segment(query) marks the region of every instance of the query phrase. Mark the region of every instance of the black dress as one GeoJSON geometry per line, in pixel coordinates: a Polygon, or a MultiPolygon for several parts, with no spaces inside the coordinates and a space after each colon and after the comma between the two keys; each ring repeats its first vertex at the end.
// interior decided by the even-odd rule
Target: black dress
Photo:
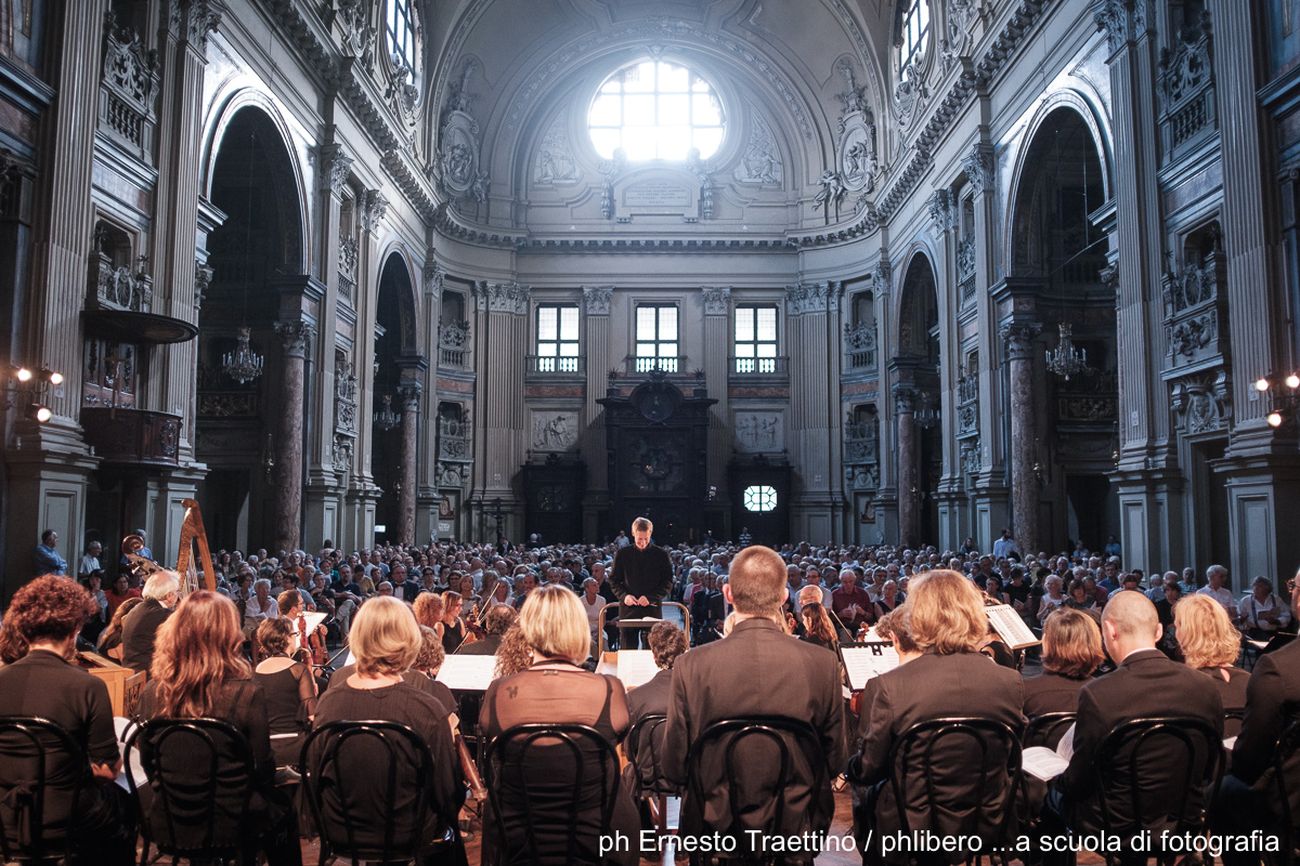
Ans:
{"type": "MultiPolygon", "coordinates": [[[[575,804],[572,798],[575,766],[567,746],[533,747],[529,752],[529,777],[553,780],[545,789],[532,788],[529,809],[532,815],[531,827],[524,811],[510,808],[524,799],[512,772],[504,772],[488,783],[497,785],[496,793],[506,807],[499,823],[494,816],[484,816],[483,865],[514,863],[504,856],[506,850],[517,852],[517,862],[528,860],[527,835],[536,843],[539,864],[567,864],[567,827],[575,821],[578,829],[578,861],[592,864],[606,859],[635,864],[639,856],[634,843],[629,851],[604,857],[598,852],[601,834],[623,833],[635,841],[640,823],[627,780],[620,783],[609,826],[602,826],[600,807],[600,772],[596,753],[585,756],[586,781],[575,804]],[[506,840],[501,839],[501,823],[505,828],[506,840]]],[[[630,724],[625,687],[617,679],[588,672],[568,662],[544,659],[521,673],[494,680],[485,693],[479,722],[482,735],[491,740],[515,725],[540,722],[585,724],[595,728],[613,744],[622,738],[630,724]]],[[[512,769],[518,765],[517,756],[504,755],[502,765],[512,769]]]]}
{"type": "MultiPolygon", "coordinates": [[[[441,839],[445,830],[454,825],[465,794],[458,758],[452,741],[447,709],[426,692],[406,682],[374,689],[360,689],[350,686],[350,677],[341,678],[336,674],[330,687],[319,700],[315,721],[316,726],[343,720],[386,720],[409,726],[429,747],[433,761],[433,771],[428,783],[429,808],[426,812],[423,834],[431,844],[441,839]]],[[[351,812],[359,828],[357,844],[379,846],[383,843],[384,815],[365,813],[368,803],[376,810],[386,799],[387,776],[376,769],[388,766],[388,755],[377,742],[365,742],[352,752],[347,763],[340,768],[351,812]]],[[[344,825],[342,814],[335,814],[340,803],[326,797],[323,810],[325,823],[340,828],[344,825]]],[[[414,775],[409,780],[398,779],[399,796],[413,797],[414,775]]],[[[395,838],[410,834],[412,827],[399,822],[395,838]]],[[[463,846],[458,845],[458,855],[449,862],[464,861],[463,846]]],[[[414,755],[404,765],[414,771],[414,755]]],[[[404,815],[407,810],[398,809],[397,814],[404,815]]]]}
{"type": "MultiPolygon", "coordinates": [[[[57,757],[46,769],[47,781],[43,820],[49,839],[61,839],[66,832],[74,833],[74,851],[83,851],[96,863],[131,864],[134,858],[135,820],[128,795],[115,784],[98,782],[91,774],[90,763],[115,765],[120,757],[107,686],[100,680],[52,652],[38,649],[11,664],[0,667],[0,715],[37,716],[57,723],[79,745],[88,761],[79,767],[57,757]],[[72,787],[80,780],[81,788],[77,804],[72,804],[72,787]]],[[[0,820],[13,843],[13,815],[8,801],[12,792],[33,776],[34,764],[26,755],[30,747],[20,739],[0,738],[0,820]]]]}
{"type": "MultiPolygon", "coordinates": [[[[249,845],[263,849],[271,866],[301,866],[301,854],[293,812],[288,794],[274,785],[276,763],[271,746],[266,698],[261,687],[249,679],[232,679],[222,682],[206,717],[227,721],[246,738],[253,759],[255,780],[254,793],[248,807],[252,833],[240,827],[249,845]]],[[[164,716],[157,693],[158,680],[146,684],[140,697],[139,716],[142,721],[164,716]]],[[[217,807],[221,816],[232,822],[238,821],[244,805],[241,798],[226,795],[226,789],[219,788],[217,807]]],[[[165,827],[166,820],[159,804],[149,802],[149,786],[141,786],[141,805],[155,828],[165,827]]],[[[218,755],[218,777],[228,777],[242,773],[233,750],[221,749],[218,755]]],[[[183,784],[197,790],[208,783],[207,767],[194,763],[192,776],[183,779],[183,784]]],[[[207,827],[197,826],[178,826],[177,839],[188,839],[192,835],[196,845],[207,827]]]]}
{"type": "Polygon", "coordinates": [[[272,750],[277,766],[296,765],[306,732],[310,727],[309,717],[314,713],[316,700],[310,669],[299,661],[273,673],[254,673],[253,678],[265,695],[272,750]]]}

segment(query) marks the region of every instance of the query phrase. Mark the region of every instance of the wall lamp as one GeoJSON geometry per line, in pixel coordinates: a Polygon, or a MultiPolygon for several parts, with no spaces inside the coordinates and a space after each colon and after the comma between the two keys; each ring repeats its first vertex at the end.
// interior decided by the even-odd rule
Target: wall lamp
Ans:
{"type": "MultiPolygon", "coordinates": [[[[45,403],[51,388],[61,386],[66,378],[59,372],[44,366],[35,371],[25,366],[9,366],[9,381],[4,384],[4,390],[10,394],[23,398],[23,410],[26,417],[40,424],[48,422],[53,416],[52,410],[45,403]]],[[[12,396],[6,400],[5,406],[11,407],[15,406],[12,396]]]]}
{"type": "Polygon", "coordinates": [[[1269,398],[1269,410],[1265,417],[1266,422],[1270,427],[1279,428],[1289,417],[1294,418],[1300,402],[1300,373],[1291,372],[1281,376],[1271,373],[1256,380],[1254,384],[1255,390],[1261,394],[1267,394],[1269,398]]]}

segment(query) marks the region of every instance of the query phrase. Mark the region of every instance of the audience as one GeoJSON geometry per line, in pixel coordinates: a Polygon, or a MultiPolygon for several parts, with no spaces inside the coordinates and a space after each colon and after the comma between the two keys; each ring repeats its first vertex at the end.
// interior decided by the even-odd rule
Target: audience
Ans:
{"type": "MultiPolygon", "coordinates": [[[[114,783],[121,766],[108,690],[104,681],[81,669],[74,660],[77,635],[96,607],[86,590],[62,576],[45,575],[26,583],[14,596],[6,612],[0,640],[0,716],[33,716],[48,719],[63,729],[80,748],[82,763],[73,763],[72,756],[54,752],[46,769],[48,787],[44,798],[43,831],[54,852],[62,851],[62,840],[70,835],[72,851],[86,861],[115,866],[128,866],[134,862],[135,816],[126,792],[114,783]],[[74,804],[73,788],[80,788],[74,804]]],[[[0,820],[11,844],[18,842],[15,809],[23,794],[24,779],[34,778],[35,760],[25,756],[27,742],[17,735],[0,735],[0,820]]]]}
{"type": "Polygon", "coordinates": [[[1253,640],[1267,641],[1280,631],[1285,630],[1291,622],[1291,613],[1285,604],[1274,594],[1272,582],[1267,577],[1259,576],[1252,583],[1251,593],[1240,601],[1237,609],[1238,619],[1245,631],[1247,637],[1253,640]]]}
{"type": "Polygon", "coordinates": [[[1225,735],[1230,737],[1238,734],[1241,726],[1240,719],[1245,710],[1249,673],[1236,665],[1241,649],[1241,634],[1233,625],[1223,607],[1206,595],[1194,594],[1180,601],[1174,608],[1176,636],[1186,665],[1207,674],[1218,688],[1225,712],[1237,717],[1225,720],[1225,735]]]}

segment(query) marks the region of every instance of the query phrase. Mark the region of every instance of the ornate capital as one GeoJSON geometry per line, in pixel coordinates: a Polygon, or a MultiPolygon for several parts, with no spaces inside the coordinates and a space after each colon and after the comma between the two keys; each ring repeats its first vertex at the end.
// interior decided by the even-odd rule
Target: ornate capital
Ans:
{"type": "Polygon", "coordinates": [[[221,24],[223,7],[217,0],[173,0],[173,17],[177,22],[181,36],[198,50],[199,54],[206,54],[207,43],[209,34],[215,31],[221,24]]]}
{"type": "Polygon", "coordinates": [[[919,396],[917,389],[909,385],[901,384],[895,384],[892,389],[892,393],[895,404],[895,411],[897,415],[911,414],[915,412],[919,396]]]}
{"type": "Polygon", "coordinates": [[[432,260],[423,268],[424,290],[427,295],[441,296],[445,283],[446,271],[439,262],[432,260]]]}
{"type": "Polygon", "coordinates": [[[892,270],[889,260],[882,257],[872,272],[870,278],[870,287],[875,297],[883,297],[889,295],[892,270]]]}
{"type": "Polygon", "coordinates": [[[586,315],[596,315],[609,316],[614,286],[583,286],[583,294],[584,310],[586,315]]]}
{"type": "Polygon", "coordinates": [[[999,333],[1005,344],[1008,360],[1014,361],[1032,359],[1034,350],[1034,341],[1041,329],[1041,324],[1037,322],[1012,322],[1002,327],[999,333]]]}
{"type": "Polygon", "coordinates": [[[705,315],[717,316],[726,315],[730,312],[731,286],[704,286],[701,290],[705,315]]]}
{"type": "Polygon", "coordinates": [[[365,189],[361,195],[359,201],[359,212],[361,225],[364,230],[371,233],[375,232],[380,222],[386,214],[389,203],[385,196],[378,189],[365,189]]]}
{"type": "Polygon", "coordinates": [[[821,314],[838,309],[839,294],[842,289],[842,283],[838,281],[823,281],[812,283],[800,283],[787,286],[786,293],[787,314],[793,316],[808,314],[821,314]]]}
{"type": "Polygon", "coordinates": [[[1097,29],[1105,32],[1110,50],[1113,54],[1123,48],[1130,40],[1138,38],[1145,33],[1147,25],[1146,0],[1094,0],[1093,9],[1093,19],[1097,29]]]}
{"type": "Polygon", "coordinates": [[[300,319],[278,321],[274,323],[274,330],[281,338],[284,351],[286,357],[305,357],[309,343],[316,331],[313,323],[300,319]]]}
{"type": "Polygon", "coordinates": [[[397,385],[396,393],[403,412],[418,412],[423,391],[423,385],[418,380],[404,380],[397,385]]]}
{"type": "Polygon", "coordinates": [[[495,312],[522,315],[528,311],[529,289],[516,282],[496,282],[480,281],[475,284],[474,291],[478,309],[485,312],[495,312]]]}
{"type": "Polygon", "coordinates": [[[928,212],[931,230],[936,239],[941,238],[943,233],[956,227],[956,208],[951,193],[946,189],[937,189],[928,201],[928,212]]]}
{"type": "Polygon", "coordinates": [[[984,144],[976,143],[962,160],[962,167],[971,185],[974,195],[978,196],[987,190],[991,192],[993,184],[993,152],[991,146],[984,144]]]}
{"type": "Polygon", "coordinates": [[[317,147],[318,172],[319,186],[322,192],[329,191],[336,195],[341,195],[354,160],[344,154],[342,146],[337,144],[327,144],[317,147]]]}
{"type": "Polygon", "coordinates": [[[1118,299],[1119,287],[1119,261],[1115,261],[1100,270],[1098,275],[1102,285],[1109,291],[1114,293],[1118,299]]]}
{"type": "Polygon", "coordinates": [[[200,311],[215,270],[196,259],[195,270],[194,308],[196,313],[200,311]]]}

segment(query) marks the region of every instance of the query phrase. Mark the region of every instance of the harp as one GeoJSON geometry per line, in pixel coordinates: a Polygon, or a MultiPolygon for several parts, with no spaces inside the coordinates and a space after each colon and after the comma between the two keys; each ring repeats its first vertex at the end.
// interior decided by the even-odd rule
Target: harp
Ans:
{"type": "MultiPolygon", "coordinates": [[[[211,558],[203,520],[198,502],[192,499],[183,499],[185,511],[180,533],[176,570],[180,577],[180,594],[184,596],[199,588],[216,591],[216,577],[211,558]],[[196,563],[195,552],[196,544],[198,553],[196,563]],[[202,585],[200,586],[200,568],[202,576],[202,585]]],[[[131,572],[142,582],[155,573],[166,570],[164,566],[138,554],[146,544],[140,535],[131,534],[122,539],[121,550],[131,572]]]]}
{"type": "Polygon", "coordinates": [[[181,578],[181,592],[182,596],[200,588],[210,591],[216,592],[216,576],[211,557],[205,528],[199,504],[196,500],[187,498],[182,500],[185,511],[180,533],[176,570],[181,578]],[[197,566],[201,569],[202,585],[195,564],[195,547],[197,547],[197,566]]]}

